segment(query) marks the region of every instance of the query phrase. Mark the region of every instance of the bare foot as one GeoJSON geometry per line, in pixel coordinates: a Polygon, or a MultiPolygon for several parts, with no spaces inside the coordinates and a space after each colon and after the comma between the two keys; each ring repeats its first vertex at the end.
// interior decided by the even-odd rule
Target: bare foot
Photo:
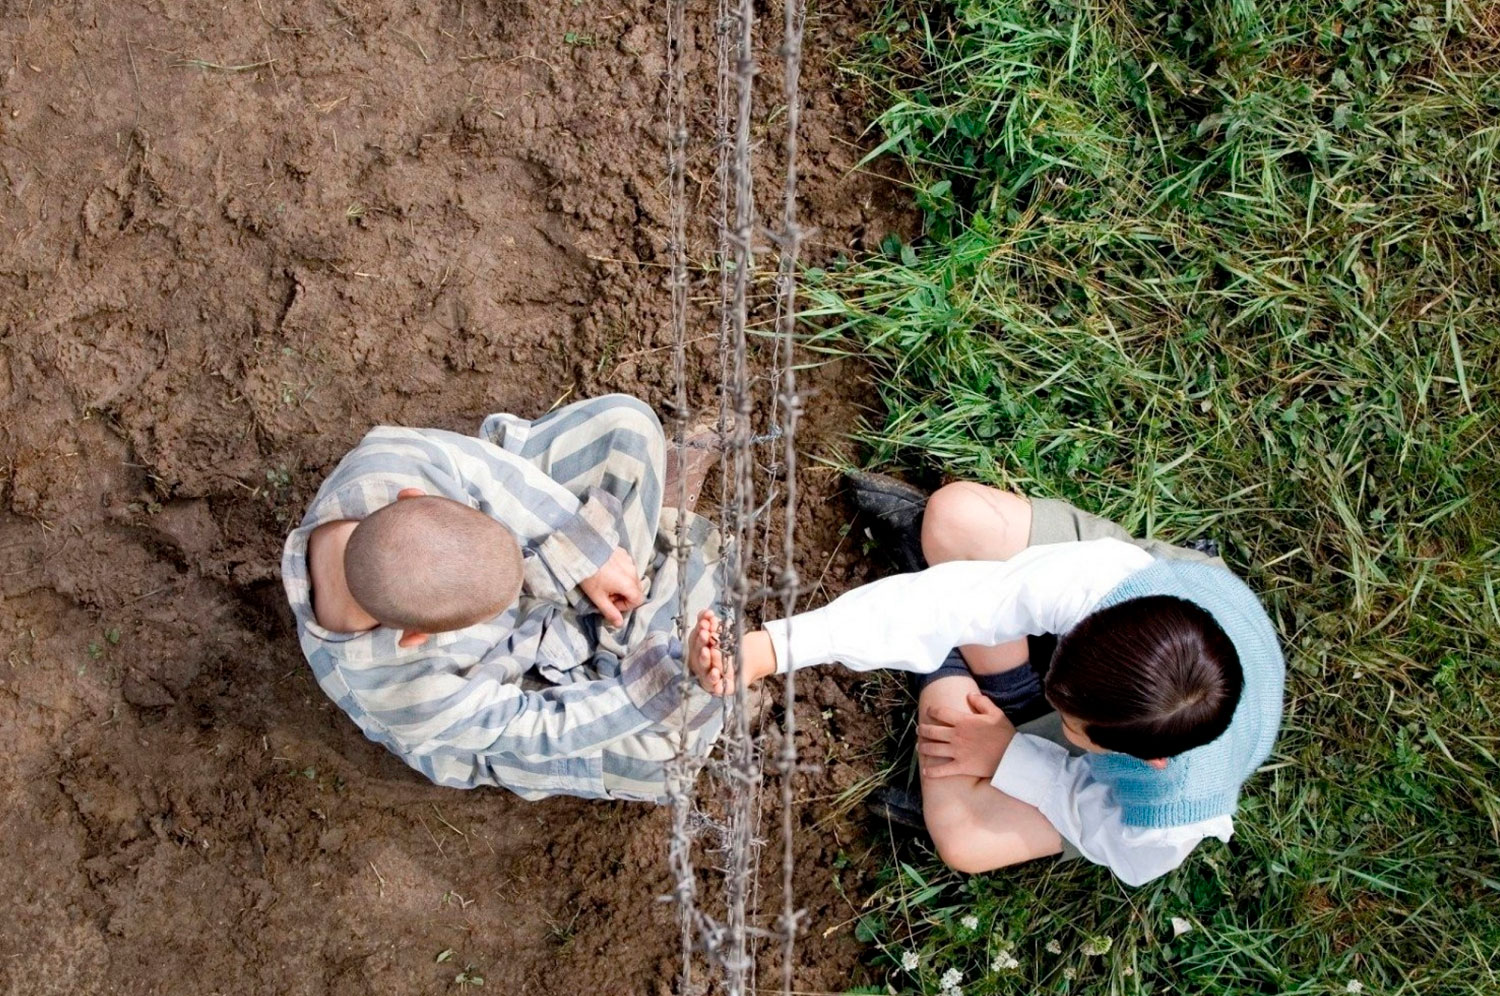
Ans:
{"type": "Polygon", "coordinates": [[[690,670],[705,691],[716,696],[723,696],[731,688],[727,679],[720,639],[721,622],[711,610],[706,609],[701,612],[688,640],[687,659],[690,670]]]}
{"type": "MultiPolygon", "coordinates": [[[[692,672],[704,690],[713,695],[722,697],[735,692],[736,675],[732,661],[723,654],[721,638],[721,622],[711,610],[703,610],[689,639],[688,660],[692,672]]],[[[759,681],[776,672],[776,657],[769,635],[763,630],[744,634],[740,655],[744,669],[746,688],[751,690],[759,681]]]]}

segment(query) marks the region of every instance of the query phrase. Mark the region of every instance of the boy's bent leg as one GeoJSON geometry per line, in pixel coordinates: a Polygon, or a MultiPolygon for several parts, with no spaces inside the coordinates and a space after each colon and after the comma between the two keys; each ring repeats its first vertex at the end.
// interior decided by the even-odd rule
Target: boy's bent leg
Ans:
{"type": "MultiPolygon", "coordinates": [[[[684,627],[689,627],[703,609],[717,608],[722,560],[722,540],[712,521],[669,505],[662,509],[652,557],[645,570],[645,602],[627,616],[626,626],[621,630],[599,629],[598,636],[601,645],[622,655],[651,633],[665,633],[683,636],[675,624],[682,604],[679,599],[685,597],[684,627]],[[679,566],[677,543],[680,522],[687,556],[679,566]]],[[[684,681],[693,681],[684,667],[684,681]]]]}
{"type": "MultiPolygon", "coordinates": [[[[957,482],[942,487],[930,497],[923,520],[922,537],[923,552],[930,564],[969,560],[1007,560],[1029,545],[1032,525],[1031,503],[1022,495],[970,482],[957,482]]],[[[1024,665],[1030,656],[1025,639],[991,647],[965,646],[960,649],[968,665],[976,674],[999,674],[1024,665]]]]}
{"type": "MultiPolygon", "coordinates": [[[[925,820],[936,849],[946,864],[960,872],[977,873],[1063,852],[1061,836],[1038,810],[1001,792],[984,779],[960,776],[932,779],[924,774],[921,779],[925,820]]],[[[934,681],[923,690],[919,702],[919,721],[928,723],[930,710],[942,706],[967,710],[966,696],[978,688],[972,678],[956,676],[934,681]]]]}
{"type": "Polygon", "coordinates": [[[678,594],[680,588],[686,588],[684,625],[689,626],[702,610],[712,608],[718,610],[720,575],[723,556],[721,535],[711,520],[669,505],[662,510],[659,530],[655,540],[657,552],[648,571],[649,587],[647,602],[637,614],[650,632],[669,631],[679,609],[678,594]],[[679,574],[678,545],[679,522],[687,555],[682,564],[683,571],[679,574]]]}
{"type": "Polygon", "coordinates": [[[1190,548],[1155,539],[1137,539],[1117,523],[1084,511],[1063,500],[1038,498],[1032,500],[1032,523],[1030,545],[1035,546],[1109,538],[1130,543],[1161,559],[1208,563],[1228,569],[1221,558],[1190,548]]]}
{"type": "Polygon", "coordinates": [[[682,729],[674,716],[672,721],[611,743],[603,755],[603,785],[608,798],[629,801],[667,802],[670,794],[670,780],[676,772],[690,782],[706,760],[723,725],[718,717],[696,729],[682,729]],[[679,769],[675,763],[680,752],[683,762],[679,769]]]}
{"type": "Polygon", "coordinates": [[[658,417],[646,403],[628,395],[616,394],[575,402],[527,424],[508,416],[490,416],[481,433],[538,466],[547,475],[579,497],[595,486],[617,498],[621,505],[622,542],[643,572],[652,557],[663,501],[662,481],[666,463],[666,439],[658,417]]]}
{"type": "MultiPolygon", "coordinates": [[[[959,560],[1005,560],[1029,546],[1112,538],[1132,543],[1159,558],[1212,562],[1223,567],[1222,561],[1196,551],[1155,540],[1137,540],[1116,523],[1082,511],[1066,502],[1052,499],[1035,499],[971,482],[955,482],[940,489],[930,497],[923,523],[922,547],[929,564],[959,560]]],[[[967,664],[977,674],[1000,674],[1023,665],[1029,656],[1026,640],[993,647],[966,646],[961,648],[967,664]]]]}
{"type": "Polygon", "coordinates": [[[1006,560],[1029,546],[1032,521],[1031,502],[1022,495],[970,482],[955,482],[939,489],[929,498],[922,526],[923,553],[931,564],[969,560],[1006,560]]]}

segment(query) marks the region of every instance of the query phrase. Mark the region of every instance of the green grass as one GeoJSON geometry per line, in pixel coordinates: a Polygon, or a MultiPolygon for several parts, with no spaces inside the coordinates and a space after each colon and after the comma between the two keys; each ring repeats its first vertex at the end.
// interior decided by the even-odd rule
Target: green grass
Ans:
{"type": "Polygon", "coordinates": [[[1500,994],[1500,665],[1500,395],[1500,4],[1378,2],[1182,3],[973,0],[946,7],[901,3],[891,9],[851,70],[878,89],[877,158],[908,173],[926,232],[911,245],[889,240],[882,255],[811,273],[806,285],[817,348],[866,354],[877,367],[882,408],[862,433],[876,463],[963,477],[1071,500],[1147,536],[1218,538],[1230,563],[1262,594],[1285,642],[1290,670],[1285,729],[1269,765],[1249,784],[1232,845],[1204,844],[1177,873],[1133,891],[1094,866],[1049,864],[963,881],[919,849],[900,851],[860,929],[885,992],[940,993],[945,971],[958,969],[964,993],[1341,993],[1354,981],[1368,994],[1500,994]],[[1000,950],[1013,952],[1018,968],[991,971],[1000,950]],[[1174,916],[1194,928],[1174,939],[1174,916]]]}

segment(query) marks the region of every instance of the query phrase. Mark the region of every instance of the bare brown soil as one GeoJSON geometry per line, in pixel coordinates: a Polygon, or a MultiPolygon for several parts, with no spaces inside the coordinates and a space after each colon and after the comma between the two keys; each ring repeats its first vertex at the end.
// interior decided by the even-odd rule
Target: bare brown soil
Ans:
{"type": "MultiPolygon", "coordinates": [[[[0,842],[0,991],[11,994],[336,994],[452,992],[467,965],[490,993],[670,993],[679,956],[664,857],[669,814],[649,807],[437,790],[363,737],[319,691],[300,656],[276,575],[281,542],[326,473],[372,423],[473,429],[490,410],[540,413],[562,399],[621,389],[660,405],[671,392],[670,333],[662,264],[667,208],[661,117],[663,27],[658,3],[313,1],[8,3],[0,19],[0,653],[0,842]]],[[[846,678],[814,677],[800,706],[803,754],[822,765],[797,781],[800,901],[809,911],[797,985],[806,991],[842,990],[860,971],[849,919],[865,885],[865,831],[829,810],[832,797],[871,771],[882,725],[846,678]]],[[[832,64],[859,34],[859,12],[837,1],[815,9],[808,44],[804,209],[824,256],[883,237],[899,195],[855,172],[862,114],[832,64]]],[[[800,564],[818,602],[863,573],[822,458],[838,456],[867,385],[859,368],[835,365],[812,374],[800,564]]],[[[700,34],[691,200],[707,217],[712,80],[711,38],[700,34]]],[[[694,347],[694,402],[714,404],[713,330],[706,319],[694,347]]],[[[694,223],[694,258],[707,260],[708,227],[694,223]]],[[[756,127],[773,140],[779,118],[768,103],[756,127]]]]}

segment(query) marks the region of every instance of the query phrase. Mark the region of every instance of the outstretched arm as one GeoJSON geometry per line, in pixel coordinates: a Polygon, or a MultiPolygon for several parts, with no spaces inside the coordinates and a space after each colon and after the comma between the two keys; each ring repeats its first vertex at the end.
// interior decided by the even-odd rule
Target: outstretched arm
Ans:
{"type": "Polygon", "coordinates": [[[1133,545],[1111,539],[1033,547],[1006,561],[954,561],[919,572],[892,576],[853,590],[820,609],[765,624],[764,630],[746,634],[738,661],[726,662],[726,668],[695,672],[703,688],[718,696],[730,693],[738,679],[731,667],[738,664],[748,685],[772,674],[837,661],[857,671],[889,668],[924,673],[935,671],[953,647],[965,645],[995,646],[1031,635],[1067,632],[1122,580],[1151,563],[1151,556],[1133,545]]]}
{"type": "Polygon", "coordinates": [[[890,668],[925,673],[935,671],[952,648],[963,645],[993,646],[1031,635],[1066,632],[1091,611],[1112,588],[1153,561],[1151,556],[1133,545],[1112,538],[1028,548],[1007,561],[959,561],[942,564],[917,573],[892,576],[855,589],[822,608],[766,624],[779,671],[838,661],[855,670],[890,668]]]}

